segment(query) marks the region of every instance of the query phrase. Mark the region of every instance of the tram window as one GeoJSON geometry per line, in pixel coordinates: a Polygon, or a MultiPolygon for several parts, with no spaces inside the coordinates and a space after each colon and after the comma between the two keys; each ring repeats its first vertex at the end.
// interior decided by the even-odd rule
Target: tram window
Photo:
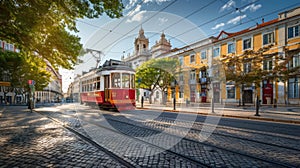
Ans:
{"type": "Polygon", "coordinates": [[[97,90],[100,90],[100,81],[97,81],[97,90]]]}
{"type": "Polygon", "coordinates": [[[90,84],[89,87],[89,91],[92,91],[93,89],[93,84],[90,84]]]}
{"type": "Polygon", "coordinates": [[[135,75],[132,74],[131,77],[130,87],[133,88],[135,88],[135,75]]]}
{"type": "Polygon", "coordinates": [[[130,74],[126,73],[123,73],[122,76],[122,88],[129,88],[130,84],[130,74]]]}
{"type": "Polygon", "coordinates": [[[111,74],[112,86],[114,88],[120,88],[121,84],[121,82],[120,73],[113,73],[111,74]]]}

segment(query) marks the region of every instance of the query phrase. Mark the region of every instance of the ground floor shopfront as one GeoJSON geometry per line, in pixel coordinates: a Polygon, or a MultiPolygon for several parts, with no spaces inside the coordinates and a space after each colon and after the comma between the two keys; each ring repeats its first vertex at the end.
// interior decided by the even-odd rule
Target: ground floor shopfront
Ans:
{"type": "Polygon", "coordinates": [[[293,77],[295,78],[290,78],[287,82],[267,80],[262,81],[259,88],[257,88],[253,85],[247,86],[237,86],[231,82],[224,83],[216,82],[201,84],[202,83],[184,85],[184,84],[171,88],[169,88],[167,96],[168,96],[168,101],[172,101],[175,95],[177,102],[182,103],[194,102],[195,103],[206,103],[211,102],[213,97],[215,103],[229,103],[252,104],[256,102],[257,95],[262,104],[300,104],[300,77],[293,77]]]}

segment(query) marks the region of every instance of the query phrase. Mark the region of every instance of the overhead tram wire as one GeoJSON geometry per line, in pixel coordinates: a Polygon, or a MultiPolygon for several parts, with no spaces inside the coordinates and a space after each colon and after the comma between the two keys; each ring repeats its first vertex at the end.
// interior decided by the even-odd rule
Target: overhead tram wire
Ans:
{"type": "MultiPolygon", "coordinates": [[[[196,10],[189,14],[184,17],[183,17],[179,20],[168,26],[162,29],[161,31],[164,31],[169,28],[177,24],[191,16],[197,13],[211,5],[216,2],[218,1],[216,0],[212,0],[212,1],[196,10]]],[[[153,35],[149,37],[149,39],[155,36],[157,33],[153,34],[153,35]]],[[[126,50],[124,51],[126,52],[134,48],[132,47],[126,50]]]]}
{"type": "MultiPolygon", "coordinates": [[[[91,48],[95,47],[95,46],[108,36],[111,32],[115,32],[113,31],[120,26],[124,21],[126,17],[124,17],[117,25],[112,28],[114,29],[109,30],[109,32],[105,35],[104,36],[104,37],[100,39],[95,43],[93,43],[95,44],[91,46],[91,48]]],[[[142,0],[137,6],[136,4],[136,7],[127,14],[129,15],[134,12],[135,9],[137,9],[138,5],[142,5],[145,1],[146,0],[142,0]]],[[[125,35],[123,34],[122,34],[123,36],[125,35]]]]}
{"type": "MultiPolygon", "coordinates": [[[[234,25],[226,29],[226,31],[227,31],[240,26],[244,24],[246,24],[256,20],[257,19],[263,18],[270,15],[286,10],[292,8],[292,7],[300,5],[300,3],[295,3],[295,4],[285,7],[284,7],[280,9],[275,10],[271,12],[257,17],[246,22],[241,23],[243,24],[234,25]]],[[[213,33],[212,33],[209,35],[207,36],[209,37],[214,35],[220,32],[218,31],[213,33]]],[[[195,42],[197,42],[196,40],[195,42]]],[[[255,23],[256,25],[256,22],[255,23]]]]}
{"type": "MultiPolygon", "coordinates": [[[[104,27],[97,26],[97,25],[82,21],[83,20],[76,20],[79,22],[83,23],[92,27],[93,27],[104,30],[109,32],[111,30],[107,29],[103,28],[104,27]]],[[[117,32],[113,32],[120,35],[125,35],[117,32]]]]}
{"type": "MultiPolygon", "coordinates": [[[[296,3],[287,7],[284,7],[280,9],[278,9],[269,13],[265,14],[250,20],[241,24],[235,25],[230,27],[226,29],[223,30],[226,31],[227,31],[231,29],[235,28],[244,24],[250,23],[251,22],[255,20],[266,16],[271,15],[275,13],[281,12],[281,11],[289,9],[295,6],[296,6],[300,5],[300,3],[296,3]]],[[[218,33],[220,31],[212,33],[209,35],[208,36],[208,37],[212,36],[218,33]]],[[[194,42],[194,43],[200,40],[204,40],[202,39],[200,39],[194,42]]],[[[125,50],[127,51],[133,48],[131,47],[132,48],[125,50]]]]}
{"type": "MultiPolygon", "coordinates": [[[[187,33],[197,28],[201,27],[214,21],[224,17],[231,14],[235,11],[235,9],[231,11],[230,11],[227,13],[223,15],[216,17],[211,20],[208,21],[202,24],[197,26],[198,27],[194,27],[182,33],[170,38],[171,41],[171,39],[175,39],[175,38],[187,33]]],[[[261,0],[258,0],[251,2],[239,8],[243,8],[247,6],[255,3],[261,0]]],[[[189,17],[193,14],[191,14],[186,16],[181,20],[186,19],[188,18],[186,17],[189,17]]],[[[124,51],[128,51],[132,49],[134,47],[132,47],[126,50],[124,51]]],[[[210,3],[212,3],[211,1],[209,4],[204,7],[206,7],[210,5],[210,3]]],[[[173,25],[168,27],[169,28],[175,25],[174,23],[173,25]]],[[[196,13],[198,12],[194,12],[192,13],[196,13]]]]}
{"type": "MultiPolygon", "coordinates": [[[[241,8],[237,8],[230,6],[232,8],[236,10],[237,12],[238,10],[240,14],[243,13],[245,14],[245,12],[243,12],[242,13],[241,8]]],[[[247,20],[253,20],[251,16],[250,18],[248,13],[247,19],[248,17],[249,19],[247,20]]],[[[223,1],[225,0],[220,0],[221,2],[225,3],[227,3],[223,1]]],[[[260,0],[256,1],[257,2],[260,0]]],[[[240,20],[241,22],[241,19],[240,20]]],[[[256,25],[256,22],[255,23],[256,25]]]]}
{"type": "MultiPolygon", "coordinates": [[[[76,20],[78,21],[93,27],[99,28],[103,30],[108,31],[108,33],[102,38],[95,43],[91,48],[92,48],[106,37],[112,32],[113,32],[120,35],[125,36],[124,34],[119,33],[112,31],[115,30],[125,19],[124,17],[114,28],[109,30],[110,29],[105,29],[99,26],[97,26],[93,24],[88,23],[80,20],[76,20]]],[[[134,9],[133,11],[132,9],[129,13],[129,14],[132,13],[138,6],[139,5],[143,4],[145,0],[141,1],[134,9]]],[[[84,62],[88,62],[93,58],[95,57],[91,57],[86,61],[84,62]]],[[[104,58],[103,56],[102,60],[104,58]]]]}
{"type": "MultiPolygon", "coordinates": [[[[250,20],[241,24],[235,25],[230,27],[226,29],[223,30],[227,31],[236,27],[243,25],[247,23],[249,23],[255,20],[272,14],[277,13],[282,11],[293,7],[293,6],[297,6],[300,5],[300,3],[296,3],[287,7],[282,8],[271,12],[260,16],[250,20]]],[[[261,0],[256,0],[258,1],[255,1],[251,3],[249,3],[239,8],[243,8],[247,6],[257,2],[261,0]]],[[[204,26],[204,25],[209,23],[217,19],[215,17],[212,21],[208,22],[205,23],[198,26],[199,27],[204,26]]],[[[186,32],[183,33],[172,38],[173,39],[183,34],[188,33],[186,32]]],[[[217,34],[219,32],[215,32],[209,35],[210,36],[217,34]]],[[[130,48],[124,51],[127,51],[133,48],[132,46],[131,48],[130,48]]],[[[218,17],[218,19],[221,18],[223,17],[218,17]]],[[[118,52],[121,53],[123,52],[118,52]]],[[[231,11],[230,13],[232,13],[231,11]]]]}
{"type": "MultiPolygon", "coordinates": [[[[196,27],[194,27],[188,30],[173,37],[170,39],[173,39],[189,32],[196,29],[197,28],[199,28],[203,26],[219,19],[228,15],[232,13],[234,11],[231,11],[221,16],[216,17],[211,20],[208,21],[204,23],[199,25],[196,27]]],[[[247,6],[255,3],[261,0],[256,0],[256,1],[249,3],[239,8],[243,8],[247,6]]]]}
{"type": "MultiPolygon", "coordinates": [[[[253,18],[250,20],[246,22],[244,22],[241,24],[235,25],[230,27],[226,29],[225,30],[227,31],[240,26],[244,24],[250,23],[251,22],[257,19],[261,18],[277,13],[282,11],[285,10],[289,9],[295,6],[299,6],[300,4],[300,3],[296,3],[294,4],[293,4],[289,6],[278,9],[266,14],[259,16],[255,18],[253,18]]],[[[212,34],[208,35],[209,36],[207,37],[212,36],[218,33],[219,32],[213,32],[215,33],[210,33],[212,34]]],[[[132,49],[132,47],[129,49],[128,50],[132,49]]],[[[195,42],[197,42],[196,40],[195,42]]]]}
{"type": "MultiPolygon", "coordinates": [[[[143,24],[147,22],[151,19],[158,14],[172,5],[179,0],[175,0],[173,1],[166,6],[161,9],[158,11],[153,15],[146,20],[142,23],[136,26],[132,29],[125,34],[128,34],[132,32],[137,28],[141,26],[143,24]]],[[[109,44],[105,47],[103,48],[106,48],[110,46],[116,42],[118,41],[116,40],[114,41],[113,42],[109,44]]],[[[104,56],[103,59],[105,56],[104,54],[104,56]]]]}

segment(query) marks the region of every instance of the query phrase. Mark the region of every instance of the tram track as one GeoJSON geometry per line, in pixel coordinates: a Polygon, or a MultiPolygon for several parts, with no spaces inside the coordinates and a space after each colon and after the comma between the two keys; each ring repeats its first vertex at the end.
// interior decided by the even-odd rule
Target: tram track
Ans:
{"type": "Polygon", "coordinates": [[[102,151],[112,158],[120,163],[124,166],[129,168],[133,168],[138,167],[129,161],[124,159],[125,158],[120,157],[107,149],[103,147],[94,141],[90,139],[90,138],[69,126],[65,123],[59,120],[48,115],[44,114],[40,112],[36,112],[39,114],[45,117],[46,117],[51,120],[60,125],[64,128],[76,135],[81,139],[87,142],[92,145],[98,149],[102,151]]]}
{"type": "MultiPolygon", "coordinates": [[[[242,140],[263,144],[291,150],[295,150],[300,152],[299,148],[297,148],[293,147],[293,144],[297,144],[300,140],[300,138],[278,134],[271,133],[267,132],[257,131],[253,131],[237,128],[225,126],[217,126],[215,131],[211,134],[227,137],[229,137],[242,140]],[[260,139],[265,138],[271,139],[272,141],[271,142],[267,142],[260,140],[250,139],[251,138],[245,138],[240,135],[246,135],[251,134],[256,136],[253,136],[257,139],[259,139],[258,135],[262,137],[260,139]],[[293,142],[293,143],[282,144],[287,140],[293,142]],[[289,146],[282,146],[284,145],[291,145],[289,146]],[[236,134],[237,135],[232,135],[232,134],[236,134]]],[[[151,121],[146,122],[149,123],[161,123],[166,125],[174,123],[175,119],[174,118],[162,117],[158,117],[151,121]]],[[[195,121],[193,125],[190,129],[192,131],[198,132],[202,131],[207,133],[209,133],[204,130],[202,130],[202,128],[204,124],[200,122],[195,121]]],[[[188,128],[184,126],[180,126],[189,121],[184,121],[180,120],[180,121],[176,120],[176,127],[181,128],[188,128]]],[[[205,123],[206,128],[207,127],[215,127],[215,125],[205,123]]],[[[149,118],[153,118],[153,116],[149,116],[149,118]]],[[[134,118],[137,119],[139,118],[134,118]]]]}
{"type": "MultiPolygon", "coordinates": [[[[250,159],[259,161],[259,163],[267,163],[268,166],[285,167],[294,167],[294,165],[291,165],[287,163],[281,163],[274,161],[265,159],[258,156],[254,156],[241,152],[229,150],[225,148],[218,146],[206,143],[201,142],[188,138],[183,138],[184,141],[189,144],[196,144],[196,146],[200,144],[204,147],[204,149],[208,147],[212,152],[221,150],[227,152],[227,153],[231,153],[236,156],[241,156],[245,158],[246,158],[246,160],[250,159]]],[[[120,125],[121,122],[123,124],[120,128],[125,128],[129,125],[133,128],[137,129],[137,128],[141,129],[137,132],[148,132],[144,130],[146,129],[154,134],[161,132],[161,130],[158,130],[154,128],[145,128],[145,125],[141,127],[141,126],[134,124],[122,121],[119,120],[114,118],[110,118],[106,116],[105,118],[110,121],[111,124],[115,126],[116,125],[120,125]],[[111,122],[115,122],[115,124],[112,124],[111,122]]],[[[200,162],[197,157],[194,157],[184,153],[179,153],[179,156],[178,153],[178,149],[168,149],[167,152],[172,153],[172,154],[182,158],[190,159],[192,158],[191,162],[195,163],[195,162],[202,167],[215,167],[212,164],[200,162]]],[[[133,138],[138,141],[141,141],[138,136],[139,135],[127,134],[125,129],[125,131],[124,132],[120,131],[122,135],[130,135],[126,137],[133,138]]],[[[164,124],[160,122],[162,121],[158,121],[160,125],[164,128],[168,127],[167,124],[164,124]]],[[[97,127],[100,127],[104,128],[104,127],[98,124],[97,123],[97,127]]],[[[107,114],[112,114],[111,112],[107,112],[107,114]]],[[[177,135],[169,134],[171,136],[175,136],[177,135]]],[[[120,133],[118,129],[116,133],[120,133]]],[[[152,145],[154,144],[149,143],[148,144],[148,145],[152,145]]],[[[96,113],[99,113],[98,109],[96,113]]],[[[130,128],[128,129],[127,127],[127,130],[131,130],[130,128]]],[[[114,130],[109,130],[112,131],[116,131],[114,130]]],[[[224,166],[227,167],[231,167],[229,166],[224,166]]],[[[263,167],[267,166],[265,165],[266,166],[261,166],[263,167]]],[[[145,143],[144,140],[143,143],[145,143]]],[[[194,145],[189,145],[192,146],[194,145]]]]}
{"type": "MultiPolygon", "coordinates": [[[[184,137],[183,140],[189,141],[193,143],[197,143],[212,147],[212,148],[216,148],[221,150],[233,153],[250,158],[258,160],[269,163],[275,165],[285,167],[293,167],[295,166],[288,163],[280,162],[272,160],[266,159],[263,157],[258,156],[254,156],[250,154],[244,153],[246,152],[241,152],[233,150],[208,143],[204,142],[200,142],[194,139],[184,137]]],[[[145,129],[149,129],[142,126],[143,127],[134,124],[118,120],[109,118],[110,119],[106,118],[106,119],[117,122],[131,125],[135,127],[137,126],[142,128],[145,129]]],[[[264,143],[264,145],[274,146],[284,148],[290,150],[294,150],[299,151],[298,149],[292,148],[286,148],[281,146],[264,143]]],[[[162,126],[162,129],[159,129],[151,127],[151,129],[153,129],[157,131],[161,131],[163,129],[167,127],[162,125],[161,123],[158,123],[158,125],[162,126]]],[[[240,138],[233,136],[230,137],[233,138],[237,138],[241,140],[246,140],[251,141],[248,139],[244,138],[240,138]]],[[[253,140],[253,142],[257,143],[261,143],[258,141],[253,140]]],[[[219,136],[224,136],[228,138],[228,136],[219,134],[219,136]]],[[[172,136],[176,136],[177,135],[171,134],[168,135],[172,136]]],[[[150,126],[148,125],[147,125],[145,126],[150,126]]],[[[176,125],[175,127],[177,127],[176,125]]]]}
{"type": "MultiPolygon", "coordinates": [[[[75,134],[81,138],[82,139],[88,142],[102,151],[106,153],[113,158],[118,161],[122,164],[127,167],[140,167],[140,165],[136,164],[131,161],[127,160],[129,159],[123,160],[125,159],[112,152],[107,149],[91,139],[91,138],[83,133],[82,133],[71,127],[66,123],[65,122],[45,114],[40,113],[42,112],[37,112],[40,114],[48,118],[57,123],[58,123],[71,132],[75,134]]],[[[128,137],[137,141],[139,141],[155,148],[160,148],[160,150],[164,151],[170,154],[170,155],[174,155],[177,157],[182,158],[194,164],[196,168],[197,167],[213,167],[209,165],[192,158],[190,158],[184,155],[168,150],[156,145],[154,145],[148,142],[143,141],[137,138],[131,136],[127,136],[113,129],[97,124],[96,126],[99,127],[103,128],[117,134],[128,137]]]]}
{"type": "MultiPolygon", "coordinates": [[[[286,140],[293,141],[295,142],[293,143],[298,143],[299,140],[300,142],[300,138],[295,136],[279,134],[277,133],[268,132],[255,130],[250,130],[239,128],[227,126],[223,126],[206,123],[205,124],[206,127],[214,127],[217,129],[212,133],[222,136],[227,136],[227,135],[233,138],[237,138],[238,139],[251,141],[261,143],[263,143],[267,145],[272,145],[280,147],[283,147],[279,145],[276,144],[279,143],[279,142],[267,143],[263,141],[259,140],[254,140],[252,139],[229,135],[231,133],[227,133],[221,134],[223,133],[218,133],[218,131],[225,132],[230,130],[232,134],[232,132],[238,132],[234,134],[238,134],[240,135],[249,134],[254,134],[259,136],[263,136],[264,138],[268,137],[273,140],[275,139],[273,138],[280,139],[284,139],[280,141],[282,142],[286,140]]],[[[150,121],[148,121],[149,123],[154,122],[161,122],[166,125],[170,124],[170,125],[174,123],[176,119],[176,126],[180,128],[187,128],[183,125],[191,125],[189,124],[184,124],[190,122],[192,122],[191,121],[173,118],[162,116],[164,117],[160,116],[150,121]]],[[[187,127],[194,131],[203,131],[202,128],[204,124],[203,122],[193,121],[193,123],[194,123],[192,127],[187,127]]],[[[299,150],[299,148],[290,147],[287,146],[284,148],[294,150],[299,150]]],[[[153,115],[148,115],[149,117],[147,118],[153,118],[153,115]]],[[[136,118],[133,116],[134,119],[138,120],[141,118],[136,118]]],[[[288,145],[290,144],[286,144],[284,145],[288,145]]]]}

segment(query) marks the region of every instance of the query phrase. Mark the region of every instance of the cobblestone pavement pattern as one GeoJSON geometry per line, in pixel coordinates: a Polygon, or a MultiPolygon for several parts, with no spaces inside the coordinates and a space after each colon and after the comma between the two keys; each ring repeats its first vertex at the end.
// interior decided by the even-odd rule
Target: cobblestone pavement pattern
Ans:
{"type": "MultiPolygon", "coordinates": [[[[267,163],[260,162],[260,161],[236,155],[229,152],[221,151],[217,150],[217,152],[211,152],[210,147],[206,147],[199,144],[194,144],[190,142],[183,141],[170,150],[174,151],[195,159],[214,167],[223,167],[221,166],[230,167],[239,166],[243,165],[243,167],[251,167],[255,166],[260,165],[260,167],[272,166],[267,163]]],[[[146,145],[140,144],[126,137],[119,135],[114,134],[113,137],[109,131],[100,128],[93,124],[90,129],[90,134],[93,130],[93,138],[98,140],[100,144],[109,148],[115,148],[114,152],[125,157],[129,156],[130,157],[132,153],[137,152],[138,154],[138,149],[146,148],[151,154],[151,152],[150,147],[146,145]],[[95,136],[98,135],[97,130],[102,134],[106,134],[106,136],[95,136]],[[126,153],[127,156],[122,154],[126,153]]],[[[157,160],[156,155],[150,157],[146,156],[145,157],[141,156],[135,160],[131,156],[134,162],[142,166],[174,166],[174,164],[166,163],[161,163],[162,160],[169,160],[168,155],[164,152],[157,155],[160,160],[157,160]]],[[[127,135],[131,135],[134,137],[142,137],[147,135],[153,133],[153,131],[149,131],[137,129],[130,126],[118,123],[114,123],[110,122],[116,129],[127,135]]],[[[73,121],[69,118],[64,115],[72,113],[67,110],[65,112],[61,112],[51,113],[51,115],[72,126],[78,126],[78,120],[73,119],[73,121]]],[[[89,115],[91,115],[89,120],[97,118],[94,113],[91,112],[95,110],[85,111],[83,112],[85,116],[84,120],[87,120],[89,115]]],[[[162,142],[171,141],[172,138],[168,136],[159,136],[162,142]]],[[[80,111],[77,111],[77,115],[81,113],[80,111]]],[[[111,117],[106,116],[106,120],[111,117]]],[[[74,110],[73,115],[74,116],[76,112],[74,110]]],[[[124,121],[124,118],[120,120],[124,121]]],[[[100,122],[96,123],[100,125],[100,122]]]]}
{"type": "Polygon", "coordinates": [[[76,136],[50,120],[36,113],[31,113],[23,106],[17,107],[8,107],[2,108],[2,115],[0,119],[0,168],[11,167],[123,167],[120,163],[114,160],[98,149],[86,142],[80,139],[76,136]]]}

